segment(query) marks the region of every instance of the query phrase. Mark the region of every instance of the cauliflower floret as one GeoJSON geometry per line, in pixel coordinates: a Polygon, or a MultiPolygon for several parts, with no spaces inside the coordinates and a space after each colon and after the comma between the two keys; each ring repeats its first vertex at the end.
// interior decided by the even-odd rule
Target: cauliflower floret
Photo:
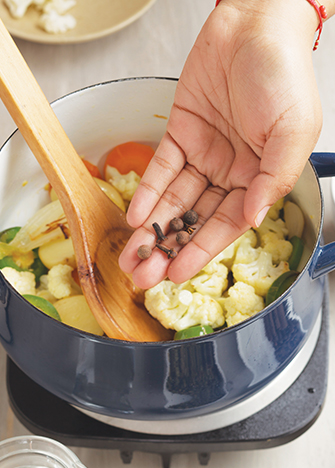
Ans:
{"type": "Polygon", "coordinates": [[[32,0],[5,0],[5,3],[9,10],[11,15],[15,18],[22,18],[25,14],[28,7],[33,3],[32,0]]]}
{"type": "Polygon", "coordinates": [[[257,237],[254,231],[251,229],[245,233],[237,239],[217,255],[212,261],[217,263],[220,262],[222,263],[230,269],[234,261],[236,253],[240,245],[244,241],[249,244],[254,248],[257,242],[257,237]]]}
{"type": "Polygon", "coordinates": [[[21,294],[29,294],[36,295],[36,286],[35,275],[31,272],[22,271],[18,271],[13,268],[9,267],[4,267],[1,271],[9,283],[21,294]]]}
{"type": "Polygon", "coordinates": [[[76,24],[76,20],[73,16],[69,14],[61,15],[55,10],[52,9],[46,13],[43,13],[39,19],[38,25],[47,32],[52,34],[63,33],[71,29],[75,28],[76,24]]]}
{"type": "Polygon", "coordinates": [[[217,300],[226,312],[226,321],[228,326],[234,325],[248,318],[261,311],[264,307],[264,302],[263,298],[255,293],[255,289],[251,286],[242,282],[236,282],[235,285],[230,288],[228,292],[228,297],[217,300]]]}
{"type": "Polygon", "coordinates": [[[292,243],[284,239],[278,239],[277,234],[273,232],[268,232],[262,236],[261,241],[261,245],[264,251],[269,252],[272,256],[272,260],[275,265],[282,261],[288,261],[292,253],[293,248],[292,243]]]}
{"type": "Polygon", "coordinates": [[[39,290],[39,288],[36,292],[36,295],[45,299],[49,302],[53,304],[54,303],[58,300],[58,299],[53,296],[49,290],[39,290]]]}
{"type": "Polygon", "coordinates": [[[269,253],[261,250],[258,259],[248,264],[239,263],[239,264],[234,263],[232,270],[235,280],[244,282],[254,287],[257,294],[265,297],[269,288],[275,279],[285,272],[289,270],[289,266],[287,262],[281,261],[278,266],[274,266],[272,262],[272,255],[269,253]]]}
{"type": "Polygon", "coordinates": [[[271,232],[275,233],[279,239],[283,239],[287,237],[288,233],[288,230],[284,221],[280,218],[276,220],[271,219],[267,214],[260,226],[256,229],[256,231],[259,237],[260,240],[266,233],[271,232]]]}
{"type": "Polygon", "coordinates": [[[76,25],[76,20],[71,14],[63,14],[76,4],[76,0],[5,0],[5,3],[11,14],[14,18],[22,18],[25,14],[29,6],[33,5],[42,13],[37,24],[48,33],[63,33],[70,29],[73,29],[76,25]]]}
{"type": "Polygon", "coordinates": [[[223,310],[217,301],[208,295],[203,295],[197,292],[193,292],[189,281],[181,285],[177,285],[167,279],[145,292],[145,306],[151,315],[157,319],[165,327],[179,331],[195,325],[209,325],[215,328],[222,326],[225,321],[223,310]]]}
{"type": "Polygon", "coordinates": [[[36,290],[36,295],[41,297],[47,300],[52,303],[56,302],[56,297],[49,291],[48,286],[48,275],[46,274],[41,276],[39,280],[39,285],[36,290]]]}
{"type": "Polygon", "coordinates": [[[195,325],[210,325],[214,329],[222,326],[225,322],[225,317],[221,307],[217,301],[208,295],[204,295],[196,292],[194,292],[192,301],[183,317],[174,324],[174,329],[177,331],[185,329],[195,325]]]}
{"type": "Polygon", "coordinates": [[[280,211],[283,209],[284,205],[284,198],[279,199],[273,206],[272,205],[268,211],[267,216],[268,217],[273,220],[277,220],[279,217],[280,211]]]}
{"type": "Polygon", "coordinates": [[[229,271],[227,267],[222,263],[216,262],[214,258],[210,263],[203,268],[197,275],[190,280],[190,284],[194,287],[195,291],[201,294],[208,295],[214,297],[219,297],[222,295],[223,291],[227,289],[228,285],[228,275],[229,271]]]}
{"type": "Polygon", "coordinates": [[[48,275],[46,274],[42,275],[41,274],[39,281],[39,288],[38,286],[37,291],[49,290],[48,289],[48,275]]]}
{"type": "Polygon", "coordinates": [[[127,174],[123,175],[122,176],[116,168],[108,166],[106,170],[106,174],[105,176],[106,180],[118,190],[121,194],[123,199],[129,202],[132,198],[139,184],[141,179],[139,175],[135,171],[131,171],[127,174]]]}
{"type": "Polygon", "coordinates": [[[254,261],[258,258],[260,253],[260,249],[256,248],[257,241],[257,237],[254,231],[250,229],[238,239],[238,249],[237,247],[234,263],[249,263],[254,261]]]}
{"type": "Polygon", "coordinates": [[[50,269],[47,275],[47,280],[43,277],[44,284],[47,284],[47,289],[56,299],[60,299],[71,295],[78,294],[78,287],[73,279],[71,274],[74,269],[68,265],[59,264],[55,266],[50,269]]]}
{"type": "Polygon", "coordinates": [[[215,263],[221,262],[230,269],[233,263],[236,251],[238,245],[237,245],[236,241],[232,243],[217,255],[212,261],[217,262],[215,263]]]}
{"type": "Polygon", "coordinates": [[[164,327],[174,329],[174,323],[181,319],[186,312],[190,303],[193,301],[193,293],[187,289],[185,289],[188,293],[192,294],[191,301],[188,294],[183,292],[181,296],[182,301],[178,298],[183,288],[168,280],[166,280],[145,291],[145,296],[144,305],[151,315],[161,322],[164,327]]]}

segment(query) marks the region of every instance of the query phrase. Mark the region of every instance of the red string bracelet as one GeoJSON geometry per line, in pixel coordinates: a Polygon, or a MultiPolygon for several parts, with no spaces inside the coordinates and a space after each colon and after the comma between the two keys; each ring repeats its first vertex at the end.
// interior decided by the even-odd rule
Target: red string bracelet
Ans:
{"type": "Polygon", "coordinates": [[[316,31],[318,31],[318,35],[314,45],[313,50],[316,50],[319,44],[319,41],[321,34],[323,26],[323,20],[327,18],[327,14],[326,9],[324,5],[319,6],[315,0],[307,0],[314,8],[316,11],[318,15],[319,19],[319,25],[316,31]]]}
{"type": "MultiPolygon", "coordinates": [[[[321,34],[323,26],[323,20],[327,18],[327,14],[326,9],[324,5],[320,5],[319,7],[318,3],[314,0],[307,0],[314,8],[316,11],[318,15],[319,19],[319,25],[316,31],[318,31],[318,35],[314,45],[313,50],[316,50],[319,44],[319,41],[321,34]]],[[[221,0],[216,0],[215,8],[216,7],[217,7],[221,0]]]]}

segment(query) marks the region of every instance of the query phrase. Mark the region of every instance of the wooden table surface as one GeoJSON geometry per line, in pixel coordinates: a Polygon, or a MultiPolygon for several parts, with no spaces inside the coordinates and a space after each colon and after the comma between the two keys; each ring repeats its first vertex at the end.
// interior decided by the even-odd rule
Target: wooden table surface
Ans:
{"type": "MultiPolygon", "coordinates": [[[[205,20],[213,7],[214,0],[159,0],[137,21],[126,28],[108,37],[86,43],[71,45],[46,45],[17,40],[17,44],[36,77],[41,87],[50,101],[70,92],[89,85],[114,79],[137,76],[155,76],[178,77],[188,53],[205,20]]],[[[330,273],[330,362],[328,392],[323,412],[314,425],[299,438],[283,446],[265,450],[213,453],[208,464],[208,468],[284,468],[335,468],[335,347],[335,274],[330,273]]],[[[324,127],[316,149],[320,151],[335,151],[335,22],[334,17],[325,26],[318,51],[313,54],[313,58],[324,111],[324,127]]],[[[29,433],[17,420],[8,405],[5,383],[5,368],[6,354],[0,346],[0,440],[29,433]]],[[[118,450],[99,450],[98,449],[72,448],[87,468],[118,468],[124,466],[118,450]]],[[[335,239],[335,232],[329,178],[322,181],[326,205],[324,233],[327,242],[335,239]]],[[[162,463],[159,455],[135,452],[131,466],[135,468],[152,468],[161,467],[162,463]]],[[[15,127],[5,108],[0,102],[0,145],[6,140],[15,127]]],[[[200,466],[196,454],[179,454],[172,457],[170,468],[183,468],[200,466]]]]}

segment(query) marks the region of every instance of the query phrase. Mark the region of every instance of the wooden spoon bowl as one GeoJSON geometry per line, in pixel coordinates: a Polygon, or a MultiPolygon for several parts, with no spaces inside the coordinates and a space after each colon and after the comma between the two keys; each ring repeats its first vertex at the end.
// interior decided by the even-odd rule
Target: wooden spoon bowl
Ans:
{"type": "Polygon", "coordinates": [[[131,341],[163,341],[171,339],[171,331],[164,329],[145,309],[143,303],[143,291],[136,287],[129,276],[122,272],[118,265],[118,256],[132,233],[132,229],[127,224],[124,213],[102,192],[87,170],[74,148],[6,28],[0,20],[0,37],[1,51],[0,74],[0,96],[27,143],[59,197],[69,224],[77,261],[79,276],[83,292],[92,311],[103,330],[109,337],[131,341]]]}

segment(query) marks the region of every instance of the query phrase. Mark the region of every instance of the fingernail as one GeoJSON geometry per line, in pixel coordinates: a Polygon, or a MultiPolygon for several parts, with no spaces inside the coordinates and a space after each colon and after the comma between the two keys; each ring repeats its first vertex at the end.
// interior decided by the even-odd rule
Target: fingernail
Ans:
{"type": "Polygon", "coordinates": [[[259,227],[264,219],[267,213],[270,208],[270,206],[265,206],[264,208],[260,210],[255,219],[255,223],[256,227],[259,227]]]}

